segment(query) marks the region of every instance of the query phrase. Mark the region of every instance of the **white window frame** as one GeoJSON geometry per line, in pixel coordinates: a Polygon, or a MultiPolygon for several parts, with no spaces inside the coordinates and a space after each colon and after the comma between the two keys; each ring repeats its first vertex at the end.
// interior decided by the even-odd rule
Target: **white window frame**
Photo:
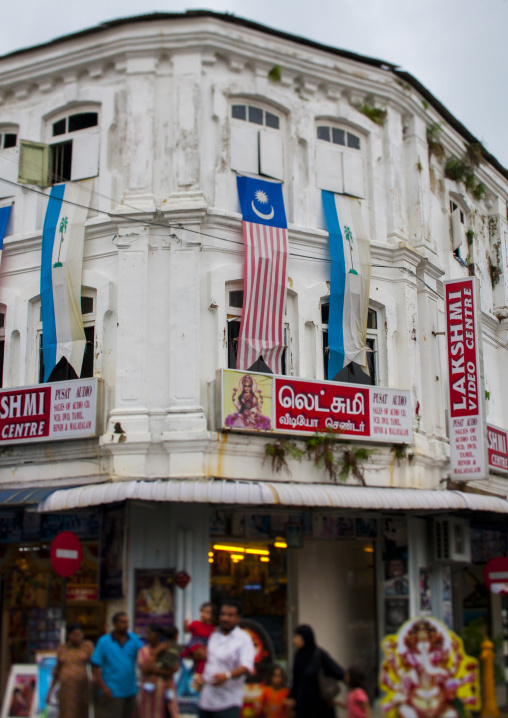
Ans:
{"type": "MultiPolygon", "coordinates": [[[[230,322],[236,322],[240,323],[242,315],[242,308],[234,307],[229,304],[229,293],[235,291],[244,291],[244,284],[243,280],[238,280],[225,283],[226,299],[226,322],[227,320],[226,332],[225,365],[229,368],[237,369],[234,367],[229,367],[229,326],[230,322]]],[[[284,327],[283,331],[285,354],[284,363],[285,361],[286,376],[292,376],[294,367],[290,318],[289,314],[291,306],[288,311],[288,305],[291,299],[288,294],[286,302],[284,327]]]]}
{"type": "Polygon", "coordinates": [[[18,182],[43,186],[50,186],[67,181],[77,181],[98,176],[99,172],[100,144],[100,129],[101,109],[98,104],[89,104],[66,109],[45,119],[46,125],[45,134],[46,142],[34,142],[26,140],[19,140],[20,156],[18,182]],[[70,116],[96,112],[97,116],[97,125],[53,136],[53,125],[64,119],[67,127],[70,116]],[[71,146],[71,166],[69,177],[55,177],[53,172],[54,156],[57,147],[60,147],[69,142],[71,146]]]}
{"type": "Polygon", "coordinates": [[[321,120],[317,119],[315,123],[315,151],[316,173],[316,185],[318,189],[365,199],[366,195],[365,151],[366,139],[365,134],[358,129],[350,126],[325,119],[321,120]],[[344,133],[344,144],[339,144],[332,141],[334,130],[344,133]],[[328,128],[330,140],[318,138],[318,128],[328,128]],[[350,136],[359,142],[361,147],[357,148],[348,145],[350,136]]]}
{"type": "MultiPolygon", "coordinates": [[[[380,347],[380,324],[381,310],[377,307],[373,306],[369,304],[369,315],[372,311],[376,317],[376,327],[372,328],[368,327],[366,336],[368,345],[372,341],[372,351],[368,350],[368,354],[373,354],[373,360],[376,382],[371,386],[378,386],[381,384],[380,347]]],[[[325,368],[324,364],[325,350],[324,335],[328,333],[328,323],[320,322],[321,346],[321,352],[323,371],[323,378],[325,375],[325,368]]],[[[322,297],[320,303],[320,313],[322,310],[322,306],[330,304],[330,297],[322,297]]],[[[334,379],[329,377],[325,381],[331,381],[334,379]]]]}
{"type": "Polygon", "coordinates": [[[259,176],[284,181],[284,118],[280,111],[275,110],[268,105],[242,98],[232,98],[229,107],[230,135],[230,149],[231,169],[239,173],[259,176]],[[259,124],[249,120],[249,107],[263,112],[263,123],[259,124]],[[233,106],[244,106],[246,110],[246,120],[233,117],[233,106]],[[266,124],[267,114],[278,118],[279,125],[277,129],[266,124]]]}
{"type": "MultiPolygon", "coordinates": [[[[41,301],[40,296],[33,299],[32,302],[35,333],[35,366],[33,374],[35,374],[34,384],[44,383],[40,379],[40,358],[42,350],[41,339],[43,331],[43,326],[41,312],[41,301]]],[[[82,315],[83,326],[85,330],[90,327],[96,328],[97,294],[96,290],[92,288],[82,286],[81,291],[81,298],[93,298],[93,311],[82,315]]],[[[91,350],[94,352],[93,371],[94,376],[96,372],[95,350],[96,336],[96,331],[94,331],[94,345],[91,350]]]]}
{"type": "Polygon", "coordinates": [[[0,153],[6,150],[13,149],[18,146],[19,132],[19,126],[15,124],[8,123],[4,124],[0,124],[0,153]],[[16,135],[16,140],[15,145],[8,147],[4,147],[5,139],[5,135],[12,134],[16,135]]]}
{"type": "MultiPolygon", "coordinates": [[[[463,203],[454,196],[449,196],[450,223],[453,254],[455,258],[463,267],[467,267],[468,250],[467,233],[467,229],[469,222],[469,210],[465,207],[463,203]]],[[[469,264],[473,260],[471,256],[469,264]]]]}
{"type": "MultiPolygon", "coordinates": [[[[18,177],[19,151],[19,126],[14,124],[5,123],[0,125],[0,176],[10,182],[17,183],[18,177]],[[3,147],[5,134],[16,134],[16,145],[7,148],[3,147]]],[[[0,197],[5,198],[13,195],[15,190],[14,186],[5,182],[0,182],[0,197]]]]}

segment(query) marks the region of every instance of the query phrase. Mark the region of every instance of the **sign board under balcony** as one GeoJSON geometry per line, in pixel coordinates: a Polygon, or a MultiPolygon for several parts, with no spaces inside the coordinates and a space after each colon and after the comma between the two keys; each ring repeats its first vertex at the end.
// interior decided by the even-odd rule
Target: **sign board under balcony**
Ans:
{"type": "Polygon", "coordinates": [[[218,406],[220,410],[219,422],[222,430],[272,432],[286,434],[308,434],[336,430],[346,439],[391,443],[411,443],[412,436],[410,396],[408,391],[371,386],[313,380],[224,369],[217,372],[218,406]]]}
{"type": "Polygon", "coordinates": [[[487,427],[488,451],[488,461],[491,472],[508,475],[508,433],[506,430],[489,424],[487,427]]]}
{"type": "Polygon", "coordinates": [[[91,378],[0,390],[0,445],[92,437],[97,435],[97,410],[98,380],[91,378]]]}

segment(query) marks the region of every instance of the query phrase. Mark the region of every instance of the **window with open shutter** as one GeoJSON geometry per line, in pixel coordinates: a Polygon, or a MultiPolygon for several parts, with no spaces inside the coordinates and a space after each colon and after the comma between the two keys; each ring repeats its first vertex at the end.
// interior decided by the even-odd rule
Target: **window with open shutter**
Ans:
{"type": "Polygon", "coordinates": [[[26,184],[32,184],[40,186],[48,186],[50,183],[50,149],[47,144],[25,140],[20,140],[20,148],[18,178],[18,182],[26,184]]]}
{"type": "Polygon", "coordinates": [[[50,138],[48,144],[24,140],[20,141],[20,152],[18,182],[46,186],[69,181],[76,181],[97,176],[99,171],[100,132],[98,128],[98,112],[87,111],[65,115],[51,122],[49,129],[50,138]]]}

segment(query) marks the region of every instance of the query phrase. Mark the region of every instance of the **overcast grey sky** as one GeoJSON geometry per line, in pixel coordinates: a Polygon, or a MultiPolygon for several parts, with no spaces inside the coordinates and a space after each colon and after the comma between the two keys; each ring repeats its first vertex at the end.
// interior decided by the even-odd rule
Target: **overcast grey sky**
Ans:
{"type": "Polygon", "coordinates": [[[504,165],[508,168],[508,141],[506,135],[508,112],[508,95],[506,84],[508,61],[508,0],[313,0],[309,2],[289,0],[160,0],[19,0],[15,3],[0,0],[3,11],[0,26],[0,54],[46,41],[112,19],[156,11],[177,12],[199,8],[231,13],[333,46],[376,57],[399,65],[416,76],[504,165]]]}

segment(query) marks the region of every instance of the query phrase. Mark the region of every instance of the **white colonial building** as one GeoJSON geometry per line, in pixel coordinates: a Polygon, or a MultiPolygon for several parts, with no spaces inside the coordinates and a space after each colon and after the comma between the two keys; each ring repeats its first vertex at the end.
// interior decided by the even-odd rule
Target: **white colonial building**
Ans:
{"type": "MultiPolygon", "coordinates": [[[[242,594],[245,615],[265,626],[280,660],[288,658],[291,631],[299,621],[314,624],[320,642],[343,664],[365,663],[372,691],[376,681],[378,640],[407,617],[427,610],[459,629],[473,617],[486,616],[494,633],[500,628],[499,597],[474,604],[461,561],[471,561],[467,545],[471,530],[476,541],[471,572],[481,581],[481,562],[500,551],[507,508],[505,480],[494,475],[458,492],[449,484],[448,393],[443,280],[476,275],[480,284],[486,416],[490,425],[508,428],[508,408],[502,397],[508,359],[507,172],[423,86],[393,65],[298,38],[230,16],[198,11],[179,15],[159,14],[117,21],[0,58],[0,207],[12,206],[0,266],[2,389],[37,385],[42,379],[40,275],[42,232],[51,186],[93,178],[85,229],[81,304],[87,347],[81,376],[99,379],[99,422],[93,438],[15,444],[7,440],[0,450],[2,582],[2,665],[4,680],[9,663],[32,660],[37,640],[12,632],[15,611],[57,611],[58,599],[50,598],[46,550],[52,527],[78,527],[97,569],[97,546],[106,544],[105,516],[119,501],[119,586],[74,597],[67,592],[67,617],[85,616],[92,638],[101,633],[110,612],[124,606],[138,626],[139,593],[170,570],[186,571],[192,579],[186,589],[171,586],[177,623],[196,614],[202,600],[242,594]],[[350,471],[346,484],[332,482],[323,465],[292,459],[282,443],[282,470],[277,473],[265,451],[274,436],[221,430],[218,370],[235,368],[236,342],[243,303],[244,247],[236,178],[238,173],[282,182],[289,237],[284,374],[327,383],[330,252],[320,190],[361,198],[368,229],[372,265],[367,340],[371,384],[409,392],[412,436],[402,451],[390,443],[368,442],[374,453],[361,463],[366,486],[350,471]],[[441,533],[456,528],[467,546],[439,555],[441,533]],[[433,588],[430,608],[420,588],[426,577],[433,588]],[[40,529],[33,508],[40,499],[40,529]],[[102,544],[98,532],[98,516],[103,519],[102,544]],[[81,528],[83,515],[94,529],[81,528]]],[[[340,377],[344,382],[359,382],[353,370],[340,377]]],[[[94,585],[92,573],[75,585],[94,585]]]]}

